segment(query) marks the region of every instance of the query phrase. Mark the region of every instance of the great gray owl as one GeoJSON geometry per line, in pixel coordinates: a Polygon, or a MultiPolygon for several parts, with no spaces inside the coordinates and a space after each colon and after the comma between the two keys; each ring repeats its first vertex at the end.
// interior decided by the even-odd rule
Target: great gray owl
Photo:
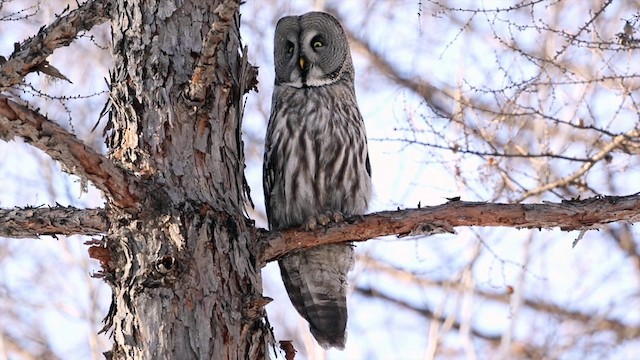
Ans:
{"type": "MultiPolygon", "coordinates": [[[[354,88],[354,71],[346,34],[337,19],[327,13],[311,12],[303,15],[283,17],[277,22],[274,45],[275,85],[266,139],[263,176],[266,207],[270,228],[276,230],[304,225],[308,228],[325,225],[330,221],[340,221],[344,215],[365,214],[371,195],[371,175],[364,124],[356,100],[354,88]]],[[[291,253],[279,261],[283,281],[294,307],[309,323],[311,332],[321,346],[344,348],[346,337],[347,310],[346,301],[347,274],[354,264],[354,253],[352,244],[343,243],[321,246],[291,253]]]]}

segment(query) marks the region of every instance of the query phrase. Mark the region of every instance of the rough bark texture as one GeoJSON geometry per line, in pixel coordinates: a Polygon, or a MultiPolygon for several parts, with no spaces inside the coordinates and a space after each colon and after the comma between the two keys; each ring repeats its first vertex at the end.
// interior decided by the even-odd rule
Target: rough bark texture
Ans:
{"type": "Polygon", "coordinates": [[[234,2],[231,23],[219,25],[218,1],[160,2],[119,0],[114,6],[112,20],[115,69],[112,73],[112,109],[107,140],[112,158],[140,177],[148,192],[138,195],[143,204],[138,213],[107,205],[107,216],[113,225],[109,230],[106,243],[111,255],[105,266],[105,277],[113,286],[114,302],[106,323],[112,325],[115,342],[112,354],[115,358],[153,359],[257,359],[265,357],[270,333],[264,319],[260,270],[249,230],[251,226],[244,215],[245,190],[243,147],[240,131],[245,80],[251,73],[246,57],[240,54],[238,3],[234,2]],[[214,25],[223,35],[207,69],[210,81],[205,86],[203,100],[197,102],[184,96],[200,54],[210,49],[203,49],[205,36],[214,25]]]}
{"type": "MultiPolygon", "coordinates": [[[[110,159],[94,151],[56,123],[7,96],[0,96],[0,139],[10,141],[18,136],[56,159],[66,171],[92,183],[104,193],[107,203],[106,209],[44,208],[18,208],[0,211],[0,236],[17,237],[64,234],[107,234],[106,240],[92,240],[89,252],[105,266],[101,276],[113,287],[114,297],[105,328],[112,331],[115,342],[111,355],[115,358],[154,359],[198,359],[202,358],[255,359],[266,357],[266,345],[273,341],[262,308],[269,301],[261,296],[260,265],[295,249],[348,240],[361,240],[384,235],[417,235],[439,231],[450,231],[456,226],[559,227],[564,230],[588,230],[613,221],[640,222],[640,196],[608,197],[540,204],[494,204],[454,201],[435,207],[370,214],[323,230],[304,232],[296,229],[270,233],[255,228],[243,214],[246,184],[243,177],[244,158],[240,133],[243,94],[255,84],[255,70],[247,63],[246,52],[241,53],[238,31],[238,1],[89,0],[72,11],[65,10],[57,20],[17,46],[7,61],[0,56],[0,91],[22,83],[26,74],[40,72],[65,79],[46,59],[57,48],[70,44],[81,32],[112,17],[115,64],[112,74],[112,112],[107,130],[110,159]]],[[[618,147],[627,151],[626,139],[639,136],[636,129],[616,137],[574,174],[526,193],[524,198],[574,181],[618,147]]],[[[376,62],[383,73],[432,100],[435,111],[442,112],[439,100],[449,97],[430,88],[422,91],[394,75],[387,63],[376,62]]],[[[591,316],[536,302],[526,306],[586,322],[591,316]]],[[[611,329],[622,337],[633,337],[639,330],[618,322],[603,319],[601,329],[611,329]]],[[[288,357],[295,353],[289,341],[280,342],[288,357]]]]}
{"type": "Polygon", "coordinates": [[[105,234],[108,227],[108,222],[103,209],[80,209],[72,207],[67,207],[59,206],[52,208],[36,208],[30,207],[24,208],[4,209],[0,209],[0,236],[14,238],[32,238],[44,235],[73,235],[77,234],[88,235],[105,234]]]}

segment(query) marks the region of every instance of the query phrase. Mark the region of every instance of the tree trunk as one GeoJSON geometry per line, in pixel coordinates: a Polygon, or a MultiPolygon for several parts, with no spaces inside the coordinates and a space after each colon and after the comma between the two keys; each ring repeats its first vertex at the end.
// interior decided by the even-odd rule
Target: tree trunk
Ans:
{"type": "Polygon", "coordinates": [[[240,51],[238,2],[199,1],[167,2],[117,0],[112,10],[114,68],[111,75],[111,109],[107,139],[111,157],[143,182],[135,195],[140,199],[140,207],[126,209],[107,204],[107,214],[111,225],[106,241],[111,257],[105,263],[105,279],[113,286],[114,300],[106,322],[113,330],[115,343],[111,355],[115,358],[153,359],[263,358],[267,356],[267,344],[271,335],[264,316],[260,271],[249,229],[252,225],[244,214],[245,191],[243,146],[241,136],[242,98],[249,84],[253,83],[256,75],[240,51]]]}

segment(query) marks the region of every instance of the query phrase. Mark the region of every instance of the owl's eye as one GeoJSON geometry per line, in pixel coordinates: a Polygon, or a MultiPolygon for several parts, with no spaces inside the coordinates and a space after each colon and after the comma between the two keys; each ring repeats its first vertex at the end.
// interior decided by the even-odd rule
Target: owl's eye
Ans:
{"type": "Polygon", "coordinates": [[[294,50],[294,44],[291,42],[287,42],[287,52],[288,54],[292,54],[294,50]]]}
{"type": "Polygon", "coordinates": [[[313,48],[320,48],[324,46],[324,39],[320,36],[316,36],[311,40],[311,44],[313,48]]]}

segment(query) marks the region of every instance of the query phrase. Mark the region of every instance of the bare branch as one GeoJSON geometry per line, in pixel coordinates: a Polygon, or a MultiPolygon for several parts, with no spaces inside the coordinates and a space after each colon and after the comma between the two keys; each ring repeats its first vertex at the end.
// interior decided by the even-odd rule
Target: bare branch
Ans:
{"type": "Polygon", "coordinates": [[[41,29],[37,35],[16,46],[14,52],[5,63],[0,65],[0,89],[21,83],[24,77],[31,72],[40,70],[47,65],[46,60],[48,56],[52,54],[54,50],[60,47],[67,46],[76,38],[81,31],[85,31],[107,20],[106,13],[110,2],[106,1],[93,0],[80,5],[77,9],[70,11],[67,15],[59,17],[50,25],[41,29]]]}
{"type": "Polygon", "coordinates": [[[0,236],[12,238],[36,238],[43,235],[95,235],[105,233],[108,228],[108,223],[104,209],[79,209],[72,207],[65,207],[59,206],[52,208],[28,208],[0,209],[0,236]]]}
{"type": "Polygon", "coordinates": [[[301,229],[293,229],[277,232],[259,234],[264,247],[261,256],[263,263],[272,261],[291,251],[324,244],[352,241],[361,241],[386,235],[409,236],[430,233],[435,229],[449,230],[461,226],[501,226],[521,228],[559,228],[564,231],[594,229],[599,228],[608,223],[620,221],[636,222],[640,220],[640,193],[628,196],[612,196],[598,197],[582,200],[566,200],[559,203],[546,202],[541,204],[511,204],[453,201],[441,205],[423,208],[380,212],[349,219],[345,222],[323,229],[312,231],[305,231],[301,229]]]}
{"type": "MultiPolygon", "coordinates": [[[[427,318],[444,323],[448,321],[447,317],[435,314],[432,310],[427,307],[419,308],[401,299],[394,298],[376,289],[360,287],[356,287],[355,291],[363,296],[375,298],[387,301],[405,309],[413,311],[427,318]]],[[[490,342],[494,345],[498,344],[500,340],[500,335],[487,333],[474,328],[472,328],[470,333],[474,336],[490,342]]],[[[460,330],[462,324],[455,319],[451,325],[452,329],[460,330]]]]}
{"type": "Polygon", "coordinates": [[[27,142],[46,153],[61,163],[62,168],[67,172],[78,176],[85,181],[90,181],[99,189],[112,198],[117,206],[125,208],[134,208],[137,203],[137,197],[131,192],[129,187],[133,181],[133,177],[128,176],[109,159],[90,148],[62,127],[27,107],[16,103],[0,95],[0,139],[7,141],[13,140],[16,136],[21,137],[27,142]]]}
{"type": "Polygon", "coordinates": [[[632,130],[624,134],[618,135],[598,153],[591,157],[590,161],[584,164],[579,170],[572,174],[553,182],[529,191],[522,195],[519,201],[521,201],[529,197],[540,194],[544,192],[558,187],[565,186],[577,180],[596,164],[598,162],[603,159],[615,149],[618,148],[626,141],[630,138],[635,138],[640,137],[640,131],[636,130],[632,130]]]}
{"type": "Polygon", "coordinates": [[[223,39],[227,36],[228,29],[233,21],[234,14],[238,11],[239,1],[233,0],[229,0],[220,4],[214,11],[215,17],[204,41],[202,51],[190,82],[188,95],[191,100],[198,101],[203,101],[205,98],[205,91],[207,87],[216,82],[215,75],[215,71],[216,57],[218,53],[218,48],[223,39]]]}
{"type": "MultiPolygon", "coordinates": [[[[428,103],[432,110],[440,116],[451,119],[452,115],[451,110],[453,106],[454,96],[445,90],[442,90],[426,81],[418,80],[401,75],[400,71],[393,66],[388,60],[381,55],[365,40],[359,37],[349,29],[345,28],[354,50],[360,52],[367,57],[376,68],[388,78],[399,85],[407,88],[423,98],[428,103]]],[[[333,11],[334,15],[337,12],[333,11]]]]}
{"type": "MultiPolygon", "coordinates": [[[[596,327],[600,330],[609,330],[615,332],[619,338],[635,338],[640,336],[640,326],[625,323],[613,317],[608,316],[605,314],[598,314],[588,313],[547,302],[537,299],[525,298],[522,303],[527,307],[536,311],[543,312],[552,316],[582,323],[582,326],[592,326],[596,327]]],[[[424,287],[434,288],[447,286],[445,281],[435,281],[418,276],[412,273],[387,264],[369,257],[359,257],[358,260],[364,262],[368,270],[377,271],[393,277],[397,281],[407,284],[415,284],[424,287]]],[[[511,301],[511,294],[507,291],[501,293],[488,291],[477,288],[473,289],[474,294],[488,300],[495,301],[507,304],[511,301]]],[[[431,318],[428,313],[423,313],[426,317],[431,318]]],[[[422,309],[414,309],[420,312],[422,309]]],[[[356,287],[356,291],[361,290],[356,287]]]]}

